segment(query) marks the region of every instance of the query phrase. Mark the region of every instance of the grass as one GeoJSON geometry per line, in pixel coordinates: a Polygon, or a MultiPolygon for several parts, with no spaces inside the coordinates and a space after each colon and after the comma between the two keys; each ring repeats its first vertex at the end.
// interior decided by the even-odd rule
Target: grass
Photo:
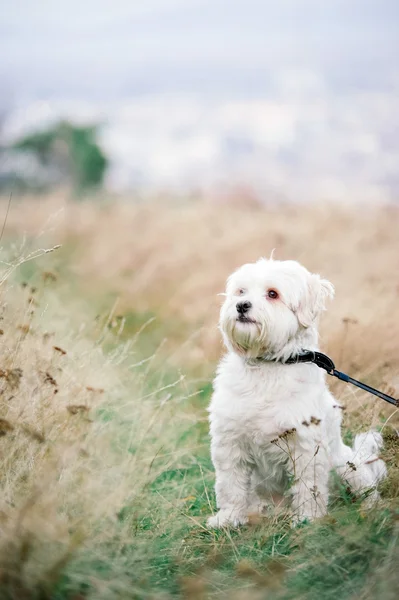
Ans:
{"type": "Polygon", "coordinates": [[[333,213],[315,207],[267,209],[188,206],[68,204],[61,197],[16,207],[10,212],[3,261],[20,265],[0,287],[0,598],[36,600],[183,598],[353,599],[396,598],[399,477],[397,425],[397,411],[340,382],[330,382],[335,393],[346,404],[344,434],[348,440],[359,431],[374,425],[383,430],[389,475],[381,490],[383,498],[380,507],[366,513],[347,489],[335,481],[329,515],[319,522],[291,529],[286,514],[258,520],[239,531],[210,532],[205,526],[206,518],[215,508],[206,411],[211,392],[211,379],[221,348],[216,328],[218,303],[215,294],[223,288],[225,277],[236,265],[269,253],[274,244],[280,257],[294,257],[335,282],[338,296],[322,323],[323,346],[342,369],[398,396],[398,292],[396,274],[398,210],[389,207],[359,214],[338,206],[333,213]],[[29,253],[61,243],[64,247],[26,262],[29,253]]]}

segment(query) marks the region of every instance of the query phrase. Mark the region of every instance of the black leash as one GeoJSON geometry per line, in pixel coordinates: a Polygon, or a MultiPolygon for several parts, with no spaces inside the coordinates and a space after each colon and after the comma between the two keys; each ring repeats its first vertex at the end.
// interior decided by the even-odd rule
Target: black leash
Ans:
{"type": "Polygon", "coordinates": [[[304,363],[310,362],[327,371],[328,374],[337,378],[345,382],[350,383],[376,396],[397,407],[399,407],[399,400],[396,399],[382,392],[355,379],[340,371],[336,370],[334,362],[326,355],[316,351],[310,351],[304,350],[296,356],[291,357],[284,362],[289,364],[304,363]]]}

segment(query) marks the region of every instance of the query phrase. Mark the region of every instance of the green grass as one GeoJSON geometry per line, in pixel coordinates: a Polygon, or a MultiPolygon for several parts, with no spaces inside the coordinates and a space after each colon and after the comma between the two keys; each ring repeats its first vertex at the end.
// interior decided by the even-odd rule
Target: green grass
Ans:
{"type": "MultiPolygon", "coordinates": [[[[213,481],[212,468],[207,447],[207,432],[202,428],[188,432],[204,445],[196,457],[184,458],[179,467],[164,469],[148,486],[144,505],[140,507],[126,506],[118,516],[120,521],[114,527],[128,527],[131,541],[117,550],[110,548],[110,561],[114,560],[135,592],[121,597],[143,598],[163,593],[173,596],[180,596],[186,587],[199,588],[209,597],[221,597],[235,589],[258,591],[266,598],[325,600],[365,597],[373,598],[378,589],[383,589],[383,599],[394,597],[397,581],[395,577],[395,555],[398,513],[391,508],[377,510],[364,516],[358,504],[348,501],[344,491],[336,499],[329,515],[321,522],[292,529],[286,519],[267,521],[236,531],[211,532],[204,528],[205,518],[214,507],[213,481]]],[[[113,577],[106,563],[88,563],[88,580],[94,568],[97,577],[113,577]]],[[[70,564],[70,570],[74,571],[76,565],[70,564]]],[[[184,435],[179,443],[185,445],[184,435]]]]}

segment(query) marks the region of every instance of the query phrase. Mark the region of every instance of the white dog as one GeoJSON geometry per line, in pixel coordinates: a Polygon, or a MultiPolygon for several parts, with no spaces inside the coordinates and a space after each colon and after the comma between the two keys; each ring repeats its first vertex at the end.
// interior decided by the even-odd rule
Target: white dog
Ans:
{"type": "Polygon", "coordinates": [[[246,264],[229,277],[220,319],[220,327],[228,353],[221,361],[214,384],[214,392],[210,406],[211,453],[216,472],[216,495],[219,512],[208,520],[209,527],[236,526],[246,523],[250,513],[263,511],[276,495],[291,494],[295,522],[313,519],[324,515],[327,509],[329,472],[333,467],[357,491],[372,490],[367,502],[379,497],[374,487],[386,474],[385,463],[377,456],[383,440],[377,431],[357,435],[353,448],[346,446],[341,439],[341,408],[327,388],[324,371],[313,363],[285,364],[286,360],[295,356],[302,350],[318,350],[317,317],[324,309],[326,298],[333,296],[333,284],[309,272],[296,261],[261,260],[253,264],[246,264]]]}

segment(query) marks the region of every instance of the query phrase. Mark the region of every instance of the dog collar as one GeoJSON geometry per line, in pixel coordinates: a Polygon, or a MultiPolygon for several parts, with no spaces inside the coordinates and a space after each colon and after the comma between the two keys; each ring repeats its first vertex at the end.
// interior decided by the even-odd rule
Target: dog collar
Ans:
{"type": "Polygon", "coordinates": [[[291,355],[288,359],[276,358],[265,355],[254,358],[250,358],[246,360],[247,364],[254,366],[262,362],[278,362],[284,364],[294,364],[311,362],[324,369],[329,372],[335,369],[335,366],[332,360],[328,357],[320,352],[308,350],[301,350],[299,353],[291,355]]]}

